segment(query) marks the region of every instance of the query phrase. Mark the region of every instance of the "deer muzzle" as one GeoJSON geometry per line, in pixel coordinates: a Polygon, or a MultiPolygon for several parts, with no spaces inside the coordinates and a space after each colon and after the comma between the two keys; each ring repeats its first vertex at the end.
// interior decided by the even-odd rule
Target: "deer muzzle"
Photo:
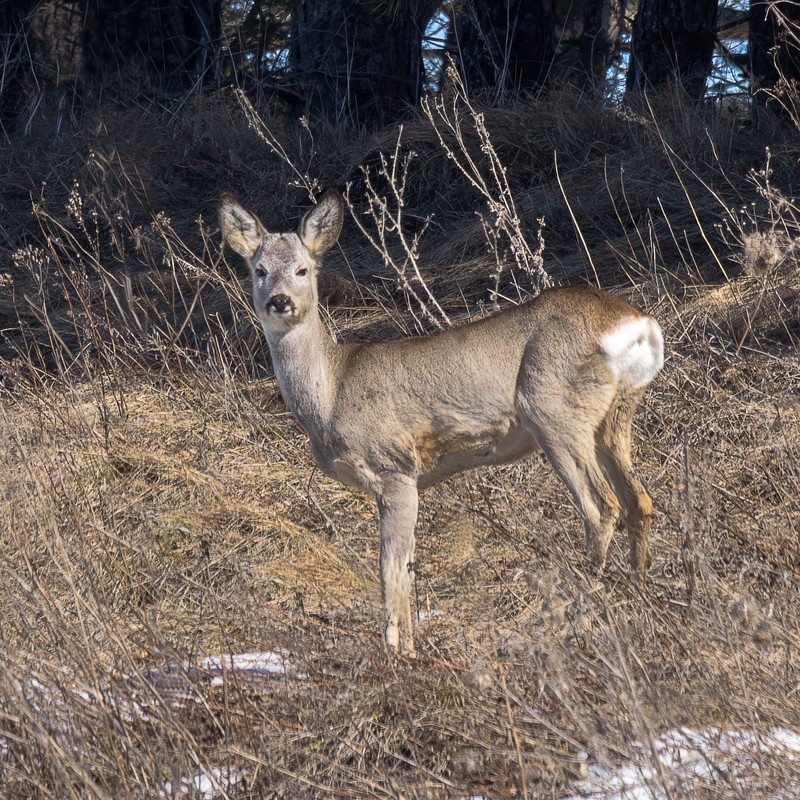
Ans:
{"type": "Polygon", "coordinates": [[[266,305],[266,309],[268,313],[274,313],[279,316],[283,316],[290,314],[294,311],[294,305],[290,297],[284,294],[276,294],[270,297],[266,305]]]}

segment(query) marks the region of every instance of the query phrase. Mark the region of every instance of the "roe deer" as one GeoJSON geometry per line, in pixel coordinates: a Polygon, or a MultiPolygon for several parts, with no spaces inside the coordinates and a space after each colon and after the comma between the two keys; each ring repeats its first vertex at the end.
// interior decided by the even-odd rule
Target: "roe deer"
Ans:
{"type": "Polygon", "coordinates": [[[663,365],[663,337],[657,321],[621,300],[589,286],[547,289],[535,299],[480,320],[422,337],[365,344],[335,344],[319,316],[317,284],[318,258],[336,243],[343,223],[343,201],[331,190],[304,216],[297,234],[272,234],[230,194],[222,195],[219,216],[222,235],[230,247],[244,258],[252,272],[254,305],[267,340],[282,396],[308,435],[316,462],[327,475],[377,498],[380,523],[380,571],[387,645],[411,656],[414,650],[410,604],[419,490],[467,468],[510,462],[541,449],[571,493],[585,523],[585,544],[592,566],[601,570],[618,517],[628,533],[633,580],[641,583],[647,567],[651,501],[631,467],[631,422],[644,390],[663,365]]]}

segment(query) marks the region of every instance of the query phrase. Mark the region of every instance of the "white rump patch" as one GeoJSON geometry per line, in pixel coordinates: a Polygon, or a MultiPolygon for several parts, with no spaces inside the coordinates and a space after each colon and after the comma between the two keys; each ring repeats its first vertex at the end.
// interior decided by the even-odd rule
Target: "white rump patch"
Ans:
{"type": "Polygon", "coordinates": [[[663,366],[664,348],[663,336],[658,322],[650,316],[630,317],[601,338],[600,347],[609,367],[619,381],[635,388],[648,384],[663,366]]]}

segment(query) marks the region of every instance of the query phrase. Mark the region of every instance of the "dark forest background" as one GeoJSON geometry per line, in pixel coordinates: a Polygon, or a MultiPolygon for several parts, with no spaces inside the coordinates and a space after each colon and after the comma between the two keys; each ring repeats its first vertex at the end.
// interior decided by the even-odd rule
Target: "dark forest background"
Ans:
{"type": "Polygon", "coordinates": [[[693,100],[733,93],[752,96],[759,103],[772,103],[795,114],[790,91],[800,77],[799,10],[796,2],[718,3],[712,0],[528,0],[442,2],[405,0],[328,0],[225,2],[218,0],[52,0],[4,2],[0,19],[0,43],[3,49],[2,114],[4,125],[26,124],[43,99],[43,93],[59,89],[79,98],[92,93],[204,91],[230,85],[281,95],[295,112],[307,112],[335,123],[344,120],[370,128],[403,119],[427,91],[447,91],[443,60],[453,60],[469,96],[501,103],[523,92],[538,94],[567,85],[589,95],[624,100],[643,91],[677,84],[693,100]],[[728,77],[708,87],[714,69],[728,77]]]}

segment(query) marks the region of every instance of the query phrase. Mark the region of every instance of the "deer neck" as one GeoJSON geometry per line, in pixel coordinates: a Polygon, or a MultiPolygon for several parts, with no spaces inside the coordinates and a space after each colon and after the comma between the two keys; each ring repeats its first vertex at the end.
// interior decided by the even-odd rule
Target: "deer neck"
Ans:
{"type": "Polygon", "coordinates": [[[327,428],[332,412],[335,390],[335,368],[337,347],[317,313],[308,314],[308,319],[279,335],[265,330],[275,372],[284,401],[309,435],[313,436],[315,432],[321,433],[327,428]]]}

